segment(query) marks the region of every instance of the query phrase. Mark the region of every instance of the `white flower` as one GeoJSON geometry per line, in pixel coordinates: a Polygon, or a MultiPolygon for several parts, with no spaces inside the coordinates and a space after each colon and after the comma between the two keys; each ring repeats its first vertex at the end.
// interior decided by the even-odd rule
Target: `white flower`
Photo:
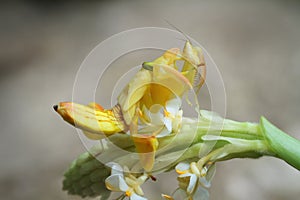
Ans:
{"type": "Polygon", "coordinates": [[[148,177],[146,174],[144,174],[138,178],[128,173],[124,173],[122,168],[119,164],[115,163],[109,163],[110,166],[111,164],[111,174],[105,181],[106,186],[109,190],[117,192],[124,192],[126,196],[127,196],[131,199],[129,200],[148,200],[142,196],[144,195],[144,194],[140,186],[145,182],[148,177]]]}
{"type": "Polygon", "coordinates": [[[165,107],[162,106],[157,104],[153,105],[149,110],[144,107],[143,109],[144,117],[146,120],[150,122],[149,126],[144,130],[142,128],[141,132],[146,132],[152,130],[155,132],[155,130],[160,130],[157,134],[158,137],[162,137],[168,135],[173,132],[177,133],[181,125],[183,111],[180,109],[181,105],[181,100],[178,98],[174,98],[168,101],[167,100],[165,107]]]}
{"type": "Polygon", "coordinates": [[[181,124],[183,111],[180,109],[181,105],[181,101],[179,98],[175,98],[166,102],[166,108],[164,111],[164,116],[163,121],[166,127],[169,132],[173,132],[171,131],[177,132],[180,127],[181,124]]]}
{"type": "Polygon", "coordinates": [[[207,190],[203,187],[202,186],[202,179],[200,171],[197,166],[195,162],[190,163],[192,164],[184,163],[179,163],[175,168],[176,172],[180,175],[178,177],[179,185],[179,189],[176,190],[172,196],[173,199],[178,200],[176,199],[193,200],[208,200],[209,196],[209,194],[207,190]]]}

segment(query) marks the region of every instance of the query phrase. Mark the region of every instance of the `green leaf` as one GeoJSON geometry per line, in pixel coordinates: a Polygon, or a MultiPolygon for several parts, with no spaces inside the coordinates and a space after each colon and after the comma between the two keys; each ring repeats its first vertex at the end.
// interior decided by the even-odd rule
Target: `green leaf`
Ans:
{"type": "Polygon", "coordinates": [[[272,152],[278,157],[297,169],[300,170],[300,141],[290,136],[279,129],[269,122],[266,118],[262,117],[261,116],[260,126],[261,130],[267,141],[271,152],[272,152]]]}

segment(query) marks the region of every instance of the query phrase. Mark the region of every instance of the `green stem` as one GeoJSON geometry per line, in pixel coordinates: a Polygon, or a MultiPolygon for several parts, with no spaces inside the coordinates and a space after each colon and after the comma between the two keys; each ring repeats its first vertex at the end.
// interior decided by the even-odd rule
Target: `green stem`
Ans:
{"type": "Polygon", "coordinates": [[[270,151],[274,153],[276,157],[278,157],[297,169],[300,170],[300,141],[288,135],[279,129],[269,122],[266,118],[262,117],[261,118],[260,125],[260,129],[266,140],[270,151]]]}
{"type": "MultiPolygon", "coordinates": [[[[197,158],[203,160],[200,162],[218,161],[227,160],[235,158],[257,158],[264,155],[273,156],[282,159],[297,169],[300,170],[300,142],[284,133],[269,122],[264,118],[262,118],[260,124],[245,122],[239,122],[225,119],[216,121],[210,120],[206,118],[201,118],[200,122],[192,121],[186,123],[179,134],[167,136],[162,138],[158,138],[159,142],[159,147],[156,153],[157,164],[167,162],[168,158],[173,158],[177,155],[181,155],[175,163],[186,160],[196,160],[197,158]],[[210,149],[206,147],[210,145],[210,149]],[[204,148],[208,149],[206,152],[204,148]]],[[[120,136],[116,135],[114,137],[114,144],[122,148],[126,147],[134,150],[133,144],[128,145],[130,138],[125,135],[120,136]],[[123,142],[118,143],[121,140],[117,140],[118,137],[122,137],[122,141],[126,140],[127,145],[125,147],[123,142]]],[[[114,157],[110,151],[110,157],[123,162],[130,166],[130,155],[121,155],[114,157]]]]}

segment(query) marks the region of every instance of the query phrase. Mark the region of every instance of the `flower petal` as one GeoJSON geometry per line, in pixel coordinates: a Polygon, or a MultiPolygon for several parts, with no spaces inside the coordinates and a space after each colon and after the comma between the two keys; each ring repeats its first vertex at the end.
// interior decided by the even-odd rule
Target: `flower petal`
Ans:
{"type": "Polygon", "coordinates": [[[125,192],[129,188],[122,176],[118,175],[112,175],[107,178],[106,177],[105,183],[107,188],[112,191],[121,191],[125,192]]]}
{"type": "Polygon", "coordinates": [[[145,93],[145,92],[151,81],[151,72],[147,70],[139,70],[134,77],[122,91],[118,98],[118,103],[121,105],[123,112],[126,111],[135,104],[142,98],[145,93]]]}
{"type": "Polygon", "coordinates": [[[178,174],[182,174],[187,173],[190,168],[190,165],[187,163],[182,162],[178,164],[177,164],[175,168],[175,169],[178,174]]]}
{"type": "MultiPolygon", "coordinates": [[[[188,79],[184,76],[178,71],[174,69],[167,65],[161,64],[154,64],[153,69],[153,74],[152,81],[157,84],[155,85],[160,85],[168,89],[167,93],[163,95],[165,96],[163,97],[167,97],[169,98],[164,100],[166,100],[170,99],[170,97],[178,96],[182,96],[183,93],[188,90],[192,88],[192,87],[188,79]]],[[[155,94],[162,95],[162,93],[161,93],[157,93],[155,94]]]]}
{"type": "Polygon", "coordinates": [[[108,162],[110,163],[105,164],[111,168],[111,175],[121,175],[123,178],[123,170],[121,166],[117,163],[113,162],[108,162]]]}
{"type": "Polygon", "coordinates": [[[172,114],[172,115],[176,115],[181,106],[181,100],[178,98],[174,98],[166,102],[166,110],[172,114]]]}
{"type": "Polygon", "coordinates": [[[132,138],[134,142],[136,148],[136,152],[139,153],[140,161],[141,164],[146,171],[151,171],[153,167],[155,158],[155,153],[158,147],[158,141],[156,137],[155,136],[141,135],[134,135],[136,136],[132,136],[132,138]]]}
{"type": "Polygon", "coordinates": [[[194,191],[196,184],[197,186],[197,181],[198,179],[196,175],[194,174],[193,173],[190,177],[189,185],[188,185],[187,189],[187,193],[190,194],[194,191]]]}
{"type": "Polygon", "coordinates": [[[175,117],[175,119],[173,119],[172,124],[172,128],[173,132],[176,132],[174,133],[178,132],[182,124],[182,115],[183,111],[181,110],[180,109],[175,117]]]}
{"type": "Polygon", "coordinates": [[[168,117],[165,117],[163,120],[166,127],[170,134],[171,131],[172,133],[172,119],[168,117]]]}
{"type": "Polygon", "coordinates": [[[144,193],[140,186],[136,186],[134,189],[136,193],[136,194],[143,195],[144,195],[144,193]]]}
{"type": "Polygon", "coordinates": [[[145,198],[134,193],[132,193],[131,197],[130,195],[130,200],[147,200],[147,198],[145,198]]]}
{"type": "Polygon", "coordinates": [[[189,177],[193,175],[192,173],[185,173],[180,175],[177,177],[182,178],[189,177]]]}

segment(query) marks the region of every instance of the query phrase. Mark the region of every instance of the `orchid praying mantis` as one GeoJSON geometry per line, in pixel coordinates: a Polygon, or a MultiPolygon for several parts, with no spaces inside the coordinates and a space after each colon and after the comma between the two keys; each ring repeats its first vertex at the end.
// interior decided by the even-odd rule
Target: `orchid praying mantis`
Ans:
{"type": "Polygon", "coordinates": [[[187,40],[182,51],[178,48],[169,49],[160,57],[150,62],[145,62],[141,65],[140,69],[119,95],[115,106],[110,109],[105,109],[97,103],[89,103],[87,106],[71,102],[63,102],[53,107],[61,115],[63,119],[81,130],[89,139],[102,141],[100,143],[74,161],[65,174],[64,187],[69,193],[79,195],[83,197],[92,196],[101,196],[101,199],[108,199],[112,192],[120,192],[118,199],[142,200],[147,198],[142,189],[142,184],[150,180],[155,181],[161,173],[172,170],[176,171],[178,175],[178,188],[171,194],[161,194],[162,198],[170,200],[184,199],[205,200],[209,198],[207,189],[214,174],[216,162],[237,158],[257,158],[263,156],[273,156],[281,159],[300,170],[300,142],[284,133],[262,117],[260,123],[239,122],[223,118],[215,113],[195,108],[199,118],[186,117],[182,106],[183,102],[190,103],[187,93],[191,91],[198,93],[205,81],[206,71],[206,65],[201,48],[193,45],[187,40]],[[177,66],[178,61],[182,61],[184,66],[177,66]],[[98,162],[103,159],[108,162],[98,162]]]}

